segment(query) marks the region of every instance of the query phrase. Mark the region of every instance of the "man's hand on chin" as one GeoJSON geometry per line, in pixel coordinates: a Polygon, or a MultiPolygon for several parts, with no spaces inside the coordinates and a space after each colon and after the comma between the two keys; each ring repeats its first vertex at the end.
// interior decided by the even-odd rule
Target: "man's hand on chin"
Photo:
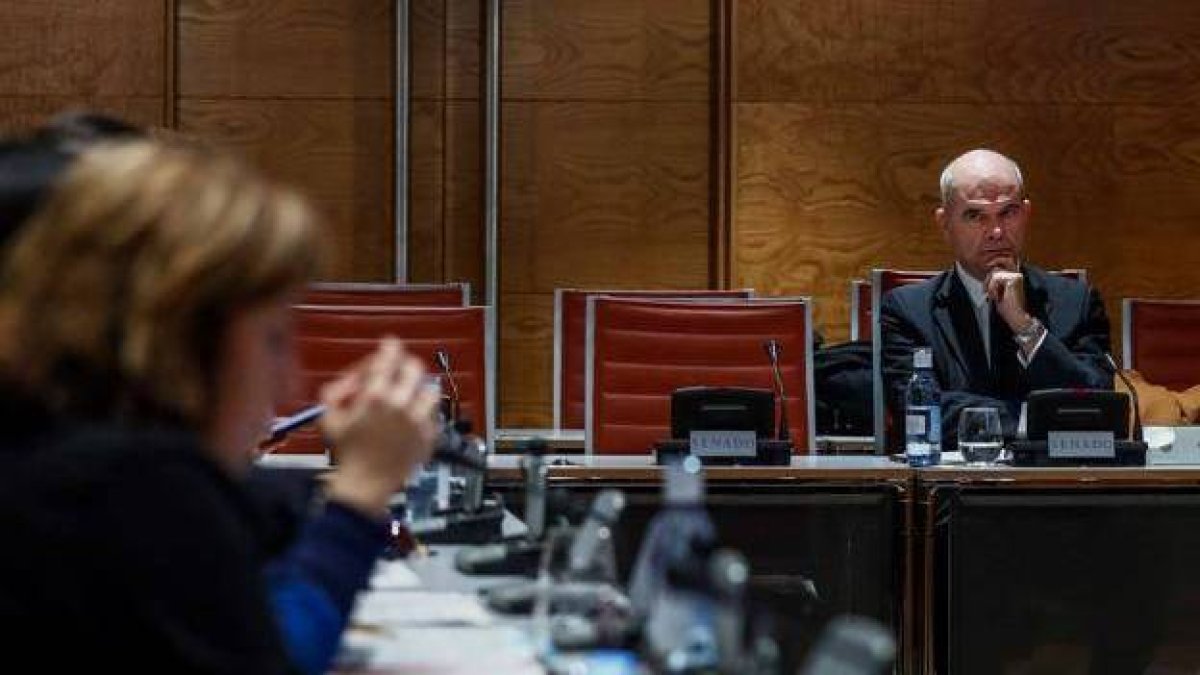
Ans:
{"type": "Polygon", "coordinates": [[[1017,332],[1026,327],[1032,319],[1026,310],[1024,294],[1023,273],[997,267],[991,270],[984,281],[984,286],[987,296],[995,305],[998,313],[1013,331],[1017,332]]]}

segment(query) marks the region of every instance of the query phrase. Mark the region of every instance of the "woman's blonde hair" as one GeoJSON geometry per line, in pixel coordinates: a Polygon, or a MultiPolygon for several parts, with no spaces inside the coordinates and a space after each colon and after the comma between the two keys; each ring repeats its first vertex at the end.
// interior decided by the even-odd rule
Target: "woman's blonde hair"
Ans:
{"type": "Polygon", "coordinates": [[[296,291],[313,274],[316,264],[315,215],[299,194],[265,180],[239,161],[212,151],[144,141],[94,147],[79,157],[14,243],[0,275],[0,364],[60,413],[110,419],[136,419],[162,416],[200,428],[212,419],[220,347],[233,313],[296,291]]]}

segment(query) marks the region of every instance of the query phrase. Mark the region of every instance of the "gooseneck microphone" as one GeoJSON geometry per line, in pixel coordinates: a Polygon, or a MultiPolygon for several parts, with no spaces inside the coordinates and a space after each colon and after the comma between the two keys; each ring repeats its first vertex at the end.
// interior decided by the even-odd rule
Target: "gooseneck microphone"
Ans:
{"type": "MultiPolygon", "coordinates": [[[[568,569],[574,575],[583,578],[594,572],[615,572],[615,570],[607,570],[604,561],[600,560],[600,552],[607,541],[611,543],[612,535],[611,529],[618,522],[626,504],[624,493],[614,489],[607,489],[602,491],[594,498],[588,516],[577,532],[568,553],[568,569]]],[[[603,579],[608,582],[616,579],[603,579]]]]}
{"type": "Polygon", "coordinates": [[[1133,410],[1133,419],[1132,440],[1136,442],[1144,442],[1143,429],[1140,417],[1139,402],[1136,390],[1131,382],[1118,366],[1110,353],[1105,352],[1103,356],[1113,372],[1126,386],[1130,394],[1131,403],[1133,410]]]}
{"type": "Polygon", "coordinates": [[[790,440],[790,431],[787,414],[787,401],[779,361],[783,349],[776,339],[769,339],[762,344],[770,361],[776,394],[780,402],[780,421],[776,440],[790,440]]]}
{"type": "MultiPolygon", "coordinates": [[[[432,457],[434,461],[478,471],[487,471],[486,459],[471,449],[466,437],[468,426],[454,423],[445,425],[435,441],[432,457]]],[[[292,432],[316,421],[326,412],[326,406],[321,403],[304,409],[273,424],[264,445],[279,442],[292,432]]]]}
{"type": "Polygon", "coordinates": [[[452,369],[450,357],[448,352],[444,347],[440,347],[434,351],[434,360],[435,364],[445,379],[450,391],[450,404],[449,417],[454,420],[459,419],[460,407],[460,395],[455,376],[452,369]]]}

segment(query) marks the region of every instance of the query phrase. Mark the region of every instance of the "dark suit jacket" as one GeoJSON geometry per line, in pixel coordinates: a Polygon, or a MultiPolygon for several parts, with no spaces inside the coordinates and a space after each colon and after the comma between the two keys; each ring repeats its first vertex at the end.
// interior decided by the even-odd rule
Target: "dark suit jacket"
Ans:
{"type": "MultiPolygon", "coordinates": [[[[1033,389],[1072,387],[1112,389],[1112,375],[1103,357],[1110,349],[1109,323],[1099,294],[1082,281],[1056,276],[1026,264],[1023,268],[1027,310],[1043,322],[1049,332],[1027,368],[1019,364],[1011,331],[998,315],[991,316],[992,366],[989,362],[967,290],[953,269],[925,282],[894,289],[884,297],[881,306],[883,373],[888,409],[893,420],[903,420],[904,389],[912,373],[912,352],[916,347],[932,346],[935,373],[942,392],[942,435],[944,450],[954,450],[959,412],[969,406],[999,407],[1006,436],[1014,436],[1021,403],[1033,389]]],[[[902,431],[889,434],[889,448],[902,448],[902,431]]]]}

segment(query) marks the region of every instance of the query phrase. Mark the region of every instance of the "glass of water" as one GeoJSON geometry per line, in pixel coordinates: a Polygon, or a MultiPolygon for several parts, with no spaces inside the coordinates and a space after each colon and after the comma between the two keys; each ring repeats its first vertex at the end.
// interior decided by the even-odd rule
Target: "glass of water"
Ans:
{"type": "Polygon", "coordinates": [[[971,407],[963,410],[960,414],[958,424],[958,448],[967,464],[973,466],[993,466],[1000,456],[1003,445],[1003,436],[998,409],[989,407],[971,407]]]}

